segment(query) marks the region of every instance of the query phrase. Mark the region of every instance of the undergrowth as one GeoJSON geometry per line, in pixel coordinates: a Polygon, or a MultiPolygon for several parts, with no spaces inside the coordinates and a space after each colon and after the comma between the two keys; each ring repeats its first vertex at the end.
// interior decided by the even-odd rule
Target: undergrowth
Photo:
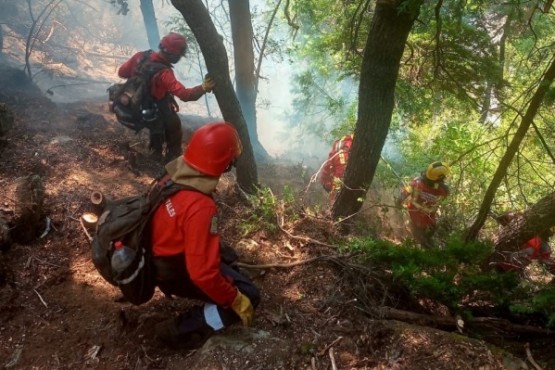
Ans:
{"type": "MultiPolygon", "coordinates": [[[[357,252],[363,264],[390,277],[395,284],[400,286],[417,301],[424,299],[432,300],[448,308],[452,314],[459,314],[467,318],[484,309],[503,315],[537,317],[546,327],[555,328],[555,284],[532,280],[513,272],[500,272],[494,269],[483,267],[493,250],[492,245],[483,242],[467,243],[456,237],[449,238],[440,249],[422,249],[409,240],[400,245],[366,236],[344,240],[339,248],[339,252],[357,252]]],[[[269,187],[260,188],[256,195],[250,196],[251,213],[239,226],[244,237],[263,230],[271,236],[278,232],[286,220],[291,223],[301,218],[296,194],[285,185],[282,197],[276,196],[269,187]]]]}
{"type": "Polygon", "coordinates": [[[494,308],[496,312],[541,317],[544,324],[549,327],[555,327],[555,285],[528,281],[518,274],[511,272],[499,272],[493,269],[485,269],[481,267],[492,250],[491,245],[479,242],[466,244],[457,237],[447,241],[444,248],[428,250],[422,249],[409,242],[402,245],[397,245],[386,241],[370,239],[358,239],[352,240],[342,246],[342,251],[358,251],[365,264],[389,273],[394,281],[404,287],[416,299],[431,299],[447,307],[453,314],[457,313],[470,318],[478,307],[494,308]]]}
{"type": "Polygon", "coordinates": [[[259,188],[256,194],[247,196],[251,206],[251,212],[247,218],[240,223],[239,227],[243,236],[251,235],[259,230],[263,230],[271,236],[276,234],[280,229],[280,225],[282,226],[285,219],[289,222],[297,220],[299,216],[296,203],[296,196],[289,186],[285,186],[281,197],[276,196],[269,187],[263,187],[259,188]]]}

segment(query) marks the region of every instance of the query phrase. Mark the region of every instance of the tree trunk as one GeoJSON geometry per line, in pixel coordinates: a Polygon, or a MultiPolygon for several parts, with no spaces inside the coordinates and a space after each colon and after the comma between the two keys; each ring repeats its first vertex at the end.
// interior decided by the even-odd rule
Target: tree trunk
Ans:
{"type": "Polygon", "coordinates": [[[467,230],[465,234],[465,240],[468,242],[476,239],[487,217],[496,192],[502,180],[505,176],[508,168],[511,162],[518,150],[529,128],[532,124],[534,119],[547,91],[555,78],[555,56],[551,63],[531,100],[527,110],[521,121],[520,125],[500,162],[500,163],[486,192],[476,219],[472,225],[467,230]]]}
{"type": "Polygon", "coordinates": [[[544,197],[526,211],[519,215],[501,230],[497,237],[495,244],[495,249],[499,251],[518,251],[521,245],[539,233],[552,227],[555,226],[555,192],[544,197]]]}
{"type": "Polygon", "coordinates": [[[224,119],[234,125],[238,132],[243,146],[243,152],[237,163],[237,182],[242,189],[249,193],[255,193],[257,185],[257,169],[246,123],[242,113],[240,105],[234,91],[229,74],[229,65],[226,50],[221,37],[218,33],[202,0],[172,0],[172,4],[182,15],[195,36],[205,60],[209,72],[216,83],[214,91],[216,98],[224,119]]]}
{"type": "Polygon", "coordinates": [[[344,178],[345,185],[341,190],[333,207],[331,215],[335,218],[345,217],[355,213],[361,208],[363,199],[373,179],[389,129],[394,105],[394,93],[402,56],[407,38],[419,11],[422,1],[396,0],[378,0],[369,31],[362,62],[360,78],[358,110],[358,116],[352,150],[344,178]]]}
{"type": "Polygon", "coordinates": [[[269,156],[258,139],[256,110],[257,88],[254,59],[253,42],[253,31],[250,10],[250,4],[248,0],[229,0],[229,5],[231,26],[234,50],[234,64],[235,68],[236,92],[247,126],[254,152],[256,158],[260,160],[268,160],[269,156]]]}
{"type": "Polygon", "coordinates": [[[140,0],[140,6],[147,35],[149,46],[152,50],[157,50],[159,44],[160,38],[159,30],[157,24],[154,7],[153,6],[152,0],[140,0]]]}

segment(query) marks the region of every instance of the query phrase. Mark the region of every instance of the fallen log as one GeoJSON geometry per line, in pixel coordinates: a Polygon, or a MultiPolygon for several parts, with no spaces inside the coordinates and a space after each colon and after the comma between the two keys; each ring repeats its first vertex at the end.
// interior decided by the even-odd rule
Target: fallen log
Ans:
{"type": "MultiPolygon", "coordinates": [[[[475,329],[499,332],[510,333],[517,335],[530,336],[553,336],[555,333],[551,330],[528,325],[517,324],[513,323],[508,320],[494,317],[476,317],[465,320],[465,327],[475,329]]],[[[457,330],[457,318],[453,317],[441,317],[411,312],[388,307],[381,307],[376,310],[378,318],[396,320],[407,322],[422,326],[427,326],[447,330],[457,330]]]]}

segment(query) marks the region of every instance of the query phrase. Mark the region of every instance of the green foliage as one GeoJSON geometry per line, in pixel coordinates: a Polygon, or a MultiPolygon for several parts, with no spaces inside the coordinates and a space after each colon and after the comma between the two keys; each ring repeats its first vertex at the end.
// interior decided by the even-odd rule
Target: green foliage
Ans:
{"type": "MultiPolygon", "coordinates": [[[[444,208],[444,216],[449,218],[453,227],[459,229],[467,227],[479,208],[484,195],[545,69],[552,57],[552,46],[555,39],[555,26],[548,16],[532,8],[532,4],[513,3],[463,2],[443,2],[438,14],[433,3],[424,2],[420,9],[420,16],[409,36],[397,83],[396,106],[386,147],[381,154],[390,166],[379,165],[376,180],[394,186],[415,176],[431,161],[444,160],[452,163],[451,194],[444,208]]],[[[329,143],[355,121],[357,104],[354,87],[346,96],[344,86],[349,80],[353,86],[357,83],[361,52],[365,44],[371,17],[359,17],[358,3],[323,0],[297,0],[292,3],[292,13],[300,26],[293,50],[308,72],[299,76],[293,122],[305,125],[329,143]]],[[[534,121],[543,140],[531,129],[497,191],[493,207],[497,211],[525,208],[552,191],[555,180],[551,159],[547,156],[545,144],[555,141],[555,112],[552,108],[555,94],[551,88],[534,121]]]]}
{"type": "Polygon", "coordinates": [[[547,317],[547,326],[551,328],[555,328],[555,285],[551,284],[551,285],[541,287],[534,296],[530,299],[523,298],[520,302],[513,303],[510,307],[511,311],[522,314],[535,314],[539,313],[546,317],[547,317]]]}
{"type": "Polygon", "coordinates": [[[269,187],[265,187],[259,188],[257,194],[248,196],[252,211],[247,219],[243,220],[239,225],[243,236],[247,236],[262,230],[266,231],[271,236],[279,231],[278,219],[282,216],[286,217],[288,221],[296,221],[299,217],[299,213],[297,207],[297,198],[289,186],[286,185],[283,190],[283,194],[281,198],[277,197],[269,187]]]}
{"type": "Polygon", "coordinates": [[[453,237],[446,244],[445,248],[428,250],[420,249],[409,243],[402,245],[395,245],[385,241],[369,239],[355,239],[341,246],[342,251],[357,251],[362,253],[364,263],[384,271],[390,271],[393,279],[407,289],[414,298],[425,298],[434,300],[446,306],[453,312],[458,312],[472,316],[472,307],[478,303],[497,306],[501,309],[510,308],[514,312],[539,315],[552,324],[555,324],[555,286],[542,287],[541,289],[533,289],[520,283],[519,276],[513,273],[501,273],[491,270],[483,270],[481,266],[492,251],[492,246],[481,243],[464,244],[459,238],[453,237]]]}

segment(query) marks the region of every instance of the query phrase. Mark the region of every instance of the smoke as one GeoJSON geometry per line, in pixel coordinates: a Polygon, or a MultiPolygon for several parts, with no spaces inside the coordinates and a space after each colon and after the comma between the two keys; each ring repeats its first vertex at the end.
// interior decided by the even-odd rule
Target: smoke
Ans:
{"type": "MultiPolygon", "coordinates": [[[[55,102],[71,102],[90,99],[100,100],[107,99],[106,90],[110,84],[121,82],[117,75],[117,68],[136,52],[150,48],[139,1],[130,1],[127,15],[118,14],[118,9],[108,2],[64,2],[53,12],[37,37],[37,42],[31,57],[35,83],[55,102]]],[[[276,55],[263,59],[257,103],[257,119],[259,139],[270,155],[317,167],[325,160],[332,140],[314,132],[311,128],[312,123],[324,124],[328,130],[336,123],[320,118],[302,125],[295,122],[297,114],[292,104],[295,73],[300,66],[276,55]]],[[[206,69],[201,57],[200,63],[192,52],[175,66],[176,77],[188,87],[196,86],[201,82],[206,69]]],[[[222,117],[213,94],[208,94],[197,102],[179,102],[181,113],[190,115],[222,117]]],[[[171,21],[182,16],[171,4],[161,1],[154,1],[159,35],[164,35],[176,27],[171,21]]],[[[288,31],[286,27],[279,29],[279,25],[270,36],[285,46],[288,31]]],[[[23,1],[19,6],[18,19],[12,23],[30,23],[23,1]]],[[[15,38],[8,24],[4,26],[6,47],[13,48],[15,38]]],[[[251,0],[251,5],[259,15],[267,5],[263,0],[251,0]]],[[[219,31],[232,38],[228,22],[215,22],[216,26],[228,27],[219,31]]],[[[24,55],[24,35],[20,33],[17,53],[24,55]]],[[[32,2],[36,10],[48,3],[47,1],[32,2]]],[[[231,70],[231,79],[235,79],[231,70]]]]}

